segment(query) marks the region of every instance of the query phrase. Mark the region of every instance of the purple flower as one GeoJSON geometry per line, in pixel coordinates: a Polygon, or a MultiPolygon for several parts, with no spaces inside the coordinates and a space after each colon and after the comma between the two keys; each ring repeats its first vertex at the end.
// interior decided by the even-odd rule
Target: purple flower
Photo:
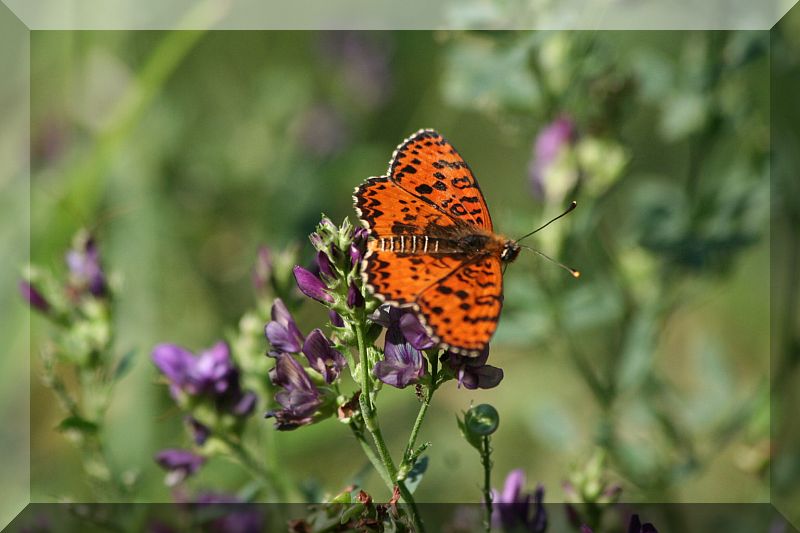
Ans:
{"type": "Polygon", "coordinates": [[[270,378],[273,384],[282,388],[275,395],[275,400],[281,405],[282,409],[268,412],[266,416],[275,418],[275,427],[280,430],[290,430],[313,422],[315,413],[322,403],[321,393],[314,385],[304,368],[290,354],[280,353],[276,355],[277,359],[275,367],[270,371],[270,378]]]}
{"type": "Polygon", "coordinates": [[[341,316],[334,310],[329,310],[329,318],[331,323],[334,327],[338,327],[340,328],[345,326],[344,322],[341,316]]]}
{"type": "Polygon", "coordinates": [[[365,301],[361,290],[357,287],[353,281],[351,281],[348,290],[346,302],[348,307],[352,309],[364,307],[365,301]]]}
{"type": "Polygon", "coordinates": [[[182,392],[194,397],[204,396],[213,399],[218,410],[232,413],[238,416],[247,416],[252,412],[256,398],[252,393],[243,393],[240,387],[239,371],[234,365],[228,345],[223,342],[218,342],[209,349],[202,352],[197,356],[176,344],[160,344],[155,347],[152,354],[153,362],[170,383],[170,392],[177,400],[182,392]]]}
{"type": "Polygon", "coordinates": [[[239,394],[236,399],[232,404],[230,411],[235,415],[241,417],[247,417],[254,411],[258,398],[256,394],[250,391],[239,394]]]}
{"type": "Polygon", "coordinates": [[[378,308],[377,312],[371,317],[372,321],[387,328],[387,337],[393,337],[397,332],[417,350],[424,350],[435,346],[435,344],[428,335],[424,327],[414,313],[408,310],[401,309],[391,306],[385,305],[378,308]]]}
{"type": "Polygon", "coordinates": [[[436,345],[429,336],[427,332],[415,314],[411,312],[406,312],[400,317],[399,324],[400,331],[409,343],[415,348],[419,350],[428,349],[436,345]]]}
{"type": "Polygon", "coordinates": [[[222,394],[233,387],[232,382],[238,381],[238,374],[231,359],[228,345],[223,342],[218,342],[209,349],[200,353],[197,357],[193,357],[194,364],[188,367],[186,388],[187,392],[193,395],[204,394],[202,393],[222,394]]]}
{"type": "Polygon", "coordinates": [[[310,333],[303,346],[303,352],[307,358],[311,367],[322,375],[323,379],[329,384],[335,381],[346,364],[346,361],[340,352],[334,349],[333,344],[324,334],[321,329],[316,328],[310,333]]]}
{"type": "Polygon", "coordinates": [[[19,283],[19,290],[21,295],[33,309],[35,309],[43,313],[47,313],[50,309],[50,304],[44,297],[32,284],[27,281],[21,280],[19,283]]]}
{"type": "Polygon", "coordinates": [[[260,246],[257,253],[256,262],[253,271],[252,277],[254,286],[256,291],[263,294],[267,291],[273,272],[273,261],[272,252],[270,248],[266,246],[260,246]]]}
{"type": "Polygon", "coordinates": [[[83,239],[81,243],[67,252],[65,259],[70,273],[72,285],[77,289],[81,291],[86,290],[95,297],[103,297],[106,293],[106,283],[105,276],[100,263],[99,252],[93,238],[90,236],[83,239]]]}
{"type": "Polygon", "coordinates": [[[316,275],[299,265],[294,267],[293,271],[298,287],[303,294],[322,303],[331,303],[335,300],[327,291],[327,287],[316,275]]]}
{"type": "Polygon", "coordinates": [[[320,274],[325,275],[328,279],[332,279],[335,277],[334,270],[329,257],[324,251],[318,251],[316,259],[320,274]]]}
{"type": "Polygon", "coordinates": [[[211,434],[211,430],[192,416],[186,416],[185,421],[188,426],[194,441],[198,446],[202,446],[211,434]]]}
{"type": "Polygon", "coordinates": [[[573,144],[576,139],[576,131],[574,123],[568,117],[559,117],[541,130],[535,141],[533,158],[529,167],[529,176],[535,194],[540,198],[544,198],[546,190],[545,183],[545,176],[548,170],[556,160],[564,147],[573,144]]]}
{"type": "Polygon", "coordinates": [[[356,267],[360,266],[361,261],[366,252],[369,233],[367,229],[362,227],[359,227],[354,230],[353,237],[349,250],[351,265],[356,267]]]}
{"type": "Polygon", "coordinates": [[[424,376],[426,369],[426,363],[422,353],[404,340],[398,330],[388,330],[384,350],[384,359],[374,366],[373,373],[382,382],[398,388],[403,388],[410,384],[415,383],[424,376]]]}
{"type": "Polygon", "coordinates": [[[272,321],[267,324],[265,328],[265,335],[275,351],[292,353],[296,353],[300,352],[304,338],[292,316],[281,299],[277,297],[273,304],[271,312],[272,321]]]}
{"type": "Polygon", "coordinates": [[[488,389],[497,386],[503,378],[503,373],[502,369],[486,364],[489,353],[488,345],[479,356],[475,357],[462,356],[449,351],[443,355],[441,360],[449,365],[450,368],[455,372],[459,387],[463,386],[468,389],[488,389]]]}
{"type": "Polygon", "coordinates": [[[157,453],[155,457],[156,462],[168,472],[166,478],[166,484],[170,486],[174,486],[198,471],[205,461],[204,457],[187,450],[177,449],[166,449],[157,453]]]}
{"type": "Polygon", "coordinates": [[[547,517],[543,504],[544,488],[539,484],[533,493],[524,493],[525,479],[524,471],[519,468],[510,472],[506,478],[502,492],[492,489],[492,501],[497,512],[493,517],[493,525],[508,530],[514,530],[521,526],[525,530],[534,533],[543,533],[547,527],[547,517]],[[533,502],[533,509],[530,508],[533,502]]]}

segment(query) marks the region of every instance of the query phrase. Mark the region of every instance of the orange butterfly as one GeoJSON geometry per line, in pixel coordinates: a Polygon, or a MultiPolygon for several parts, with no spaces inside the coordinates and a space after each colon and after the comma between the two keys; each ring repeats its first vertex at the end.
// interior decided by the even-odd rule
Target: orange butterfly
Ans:
{"type": "Polygon", "coordinates": [[[515,261],[521,248],[518,242],[495,234],[487,206],[473,173],[452,145],[434,130],[424,128],[405,140],[393,154],[387,175],[368,179],[356,189],[354,199],[358,216],[370,232],[368,249],[362,263],[362,274],[365,285],[380,300],[395,306],[413,308],[432,340],[442,347],[463,355],[476,356],[486,347],[496,329],[503,301],[502,265],[515,261]]]}

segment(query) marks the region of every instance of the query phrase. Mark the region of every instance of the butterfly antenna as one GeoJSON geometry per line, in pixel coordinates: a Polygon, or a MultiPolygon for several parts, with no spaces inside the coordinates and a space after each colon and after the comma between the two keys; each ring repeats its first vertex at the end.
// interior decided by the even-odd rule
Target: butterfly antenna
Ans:
{"type": "Polygon", "coordinates": [[[550,220],[541,226],[527,234],[515,240],[518,244],[522,240],[531,236],[549,225],[559,219],[567,215],[577,207],[577,201],[572,201],[569,206],[564,212],[550,220]]]}
{"type": "Polygon", "coordinates": [[[581,274],[578,270],[572,268],[554,259],[540,251],[528,246],[524,245],[520,245],[521,247],[531,251],[536,254],[548,260],[558,266],[567,271],[575,278],[579,278],[581,274]]]}

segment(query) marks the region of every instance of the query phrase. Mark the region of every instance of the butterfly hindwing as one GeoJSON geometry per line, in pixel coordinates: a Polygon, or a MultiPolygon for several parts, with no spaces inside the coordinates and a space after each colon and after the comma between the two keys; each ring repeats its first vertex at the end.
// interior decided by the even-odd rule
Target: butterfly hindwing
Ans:
{"type": "Polygon", "coordinates": [[[450,348],[467,355],[477,355],[488,343],[496,329],[502,306],[502,281],[501,262],[497,256],[484,256],[470,263],[465,263],[448,275],[437,281],[416,298],[416,303],[428,328],[441,342],[450,348]]]}
{"type": "Polygon", "coordinates": [[[387,250],[376,249],[372,247],[364,261],[362,270],[366,283],[381,300],[395,303],[401,305],[415,305],[418,296],[431,286],[454,271],[461,266],[461,261],[451,257],[445,256],[435,257],[431,255],[403,255],[387,250]]]}
{"type": "Polygon", "coordinates": [[[455,220],[460,220],[489,231],[493,229],[490,215],[482,193],[471,170],[452,145],[438,133],[432,130],[421,130],[401,144],[396,150],[390,164],[389,178],[401,188],[455,220]]]}

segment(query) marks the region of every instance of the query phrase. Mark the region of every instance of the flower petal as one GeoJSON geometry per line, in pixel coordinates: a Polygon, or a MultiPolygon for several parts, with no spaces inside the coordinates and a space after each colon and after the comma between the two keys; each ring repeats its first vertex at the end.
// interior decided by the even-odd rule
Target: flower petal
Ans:
{"type": "Polygon", "coordinates": [[[331,303],[335,300],[327,291],[327,287],[315,274],[298,265],[294,267],[293,271],[298,287],[303,294],[322,303],[331,303]]]}

